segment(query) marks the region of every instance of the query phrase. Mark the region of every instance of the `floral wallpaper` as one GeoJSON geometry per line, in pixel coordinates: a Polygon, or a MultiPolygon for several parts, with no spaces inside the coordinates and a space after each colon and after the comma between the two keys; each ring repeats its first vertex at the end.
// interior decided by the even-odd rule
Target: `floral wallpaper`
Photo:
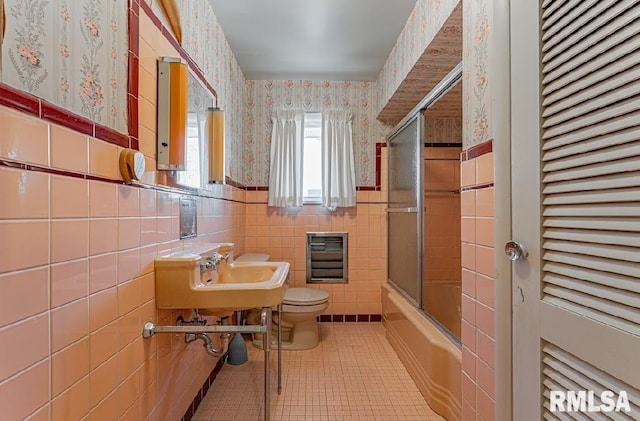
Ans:
{"type": "Polygon", "coordinates": [[[418,0],[409,18],[378,77],[377,82],[379,86],[378,107],[376,115],[384,108],[423,54],[454,9],[459,4],[461,0],[418,0]]]}
{"type": "Polygon", "coordinates": [[[128,5],[128,1],[85,0],[5,0],[6,32],[2,47],[2,82],[35,95],[98,123],[127,134],[127,115],[128,5]]]}
{"type": "Polygon", "coordinates": [[[353,124],[356,159],[356,182],[358,186],[375,186],[375,144],[384,140],[386,129],[376,118],[376,110],[377,84],[370,82],[294,80],[274,81],[270,80],[262,81],[248,80],[246,84],[246,97],[244,127],[244,153],[243,157],[244,175],[243,183],[248,186],[268,186],[271,131],[272,127],[271,118],[273,110],[288,109],[315,112],[333,109],[350,110],[354,116],[353,124]]]}
{"type": "MultiPolygon", "coordinates": [[[[243,176],[242,162],[244,101],[245,95],[245,78],[235,58],[228,42],[208,1],[177,0],[182,32],[182,46],[198,66],[212,87],[216,90],[217,98],[217,105],[225,111],[225,161],[226,175],[236,182],[242,182],[243,176]]],[[[164,19],[162,11],[157,2],[153,0],[145,0],[151,7],[154,12],[163,22],[166,28],[171,28],[164,19]]]]}
{"type": "Polygon", "coordinates": [[[484,0],[471,0],[465,3],[464,16],[465,27],[463,43],[463,113],[464,117],[463,132],[463,145],[465,149],[491,139],[493,135],[490,130],[491,112],[491,100],[489,86],[489,33],[490,23],[489,18],[492,14],[491,3],[484,0]]]}

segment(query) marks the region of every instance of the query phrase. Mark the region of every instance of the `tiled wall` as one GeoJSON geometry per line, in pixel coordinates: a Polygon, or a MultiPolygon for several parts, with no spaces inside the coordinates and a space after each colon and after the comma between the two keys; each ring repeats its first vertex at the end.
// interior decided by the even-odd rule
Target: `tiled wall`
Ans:
{"type": "Polygon", "coordinates": [[[382,148],[381,176],[382,182],[382,191],[357,191],[357,207],[339,209],[334,212],[330,212],[318,205],[306,205],[301,209],[276,209],[267,206],[267,191],[247,191],[247,242],[246,247],[248,252],[269,253],[274,260],[287,261],[291,266],[291,286],[320,288],[330,292],[329,306],[324,314],[354,315],[381,314],[380,285],[386,278],[386,215],[384,211],[386,204],[386,183],[387,177],[386,148],[382,148]],[[349,279],[348,284],[306,284],[306,235],[307,231],[344,231],[348,233],[349,279]]]}
{"type": "MultiPolygon", "coordinates": [[[[216,361],[204,353],[198,343],[186,346],[180,338],[164,334],[145,341],[141,336],[142,323],[147,320],[175,323],[176,312],[156,312],[154,297],[153,259],[159,254],[183,248],[190,243],[178,240],[178,194],[121,185],[106,179],[117,179],[117,147],[0,106],[0,121],[3,131],[0,141],[0,201],[0,350],[0,413],[8,419],[21,419],[32,414],[55,420],[78,419],[88,414],[97,419],[144,419],[149,413],[160,419],[180,418],[216,361]],[[49,172],[24,169],[30,163],[50,168],[49,172]]],[[[244,244],[244,193],[227,187],[226,195],[238,201],[199,197],[200,237],[192,242],[231,241],[244,244]]]]}
{"type": "MultiPolygon", "coordinates": [[[[190,312],[158,311],[155,306],[153,264],[155,256],[203,242],[234,241],[238,253],[243,252],[246,235],[245,191],[221,185],[200,193],[198,200],[198,239],[178,241],[179,198],[183,192],[121,185],[118,167],[119,147],[8,108],[0,107],[0,263],[0,412],[5,419],[83,419],[180,419],[218,361],[205,353],[198,342],[186,345],[181,335],[157,335],[150,339],[141,338],[142,323],[149,320],[162,324],[174,324],[178,314],[188,317],[190,312]]],[[[143,181],[153,185],[155,178],[155,58],[159,55],[177,55],[174,48],[140,10],[140,147],[146,158],[148,172],[143,181]]]]}
{"type": "Polygon", "coordinates": [[[461,202],[462,224],[462,319],[463,420],[478,420],[489,421],[495,419],[495,345],[494,288],[495,269],[494,260],[494,218],[493,155],[490,142],[478,145],[488,152],[476,157],[469,157],[461,163],[461,175],[462,195],[461,202]]]}

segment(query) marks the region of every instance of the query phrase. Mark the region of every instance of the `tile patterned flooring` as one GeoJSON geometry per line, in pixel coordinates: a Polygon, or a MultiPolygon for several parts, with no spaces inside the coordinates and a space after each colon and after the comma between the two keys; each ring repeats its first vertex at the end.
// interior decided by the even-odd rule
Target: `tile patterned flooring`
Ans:
{"type": "MultiPolygon", "coordinates": [[[[385,330],[381,323],[320,323],[321,344],[310,351],[282,351],[282,394],[278,396],[276,384],[276,350],[271,352],[272,381],[271,396],[271,421],[355,420],[416,421],[443,421],[427,404],[385,337],[385,330]]],[[[192,421],[246,421],[263,419],[263,352],[248,343],[249,362],[239,366],[225,364],[193,417],[192,421]]]]}

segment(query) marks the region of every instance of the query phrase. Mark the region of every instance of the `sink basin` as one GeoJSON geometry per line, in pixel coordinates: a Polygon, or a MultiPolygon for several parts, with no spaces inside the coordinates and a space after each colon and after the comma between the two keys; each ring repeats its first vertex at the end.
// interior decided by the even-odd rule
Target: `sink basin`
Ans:
{"type": "Polygon", "coordinates": [[[245,262],[221,263],[217,270],[201,270],[201,265],[205,258],[205,254],[183,253],[160,257],[155,260],[156,282],[156,307],[163,309],[201,309],[203,314],[218,314],[206,310],[240,310],[261,307],[272,307],[281,303],[289,281],[289,262],[245,262]]]}

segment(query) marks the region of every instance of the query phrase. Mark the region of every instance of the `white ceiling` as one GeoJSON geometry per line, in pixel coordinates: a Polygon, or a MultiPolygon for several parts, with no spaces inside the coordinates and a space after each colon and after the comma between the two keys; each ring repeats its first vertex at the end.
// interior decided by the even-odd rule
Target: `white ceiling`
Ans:
{"type": "Polygon", "coordinates": [[[417,0],[209,0],[241,69],[248,80],[283,80],[287,79],[336,80],[376,80],[412,10],[417,0]]]}

